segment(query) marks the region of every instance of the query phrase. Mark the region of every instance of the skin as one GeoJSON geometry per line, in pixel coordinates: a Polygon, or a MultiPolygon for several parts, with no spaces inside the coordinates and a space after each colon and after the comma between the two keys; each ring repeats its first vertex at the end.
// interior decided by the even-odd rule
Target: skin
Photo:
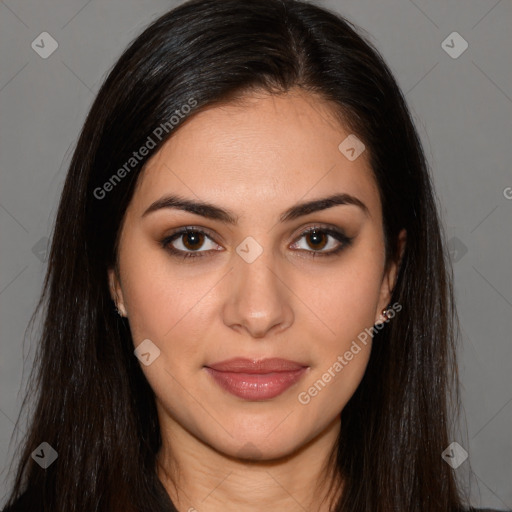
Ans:
{"type": "MultiPolygon", "coordinates": [[[[340,428],[339,415],[363,378],[370,354],[372,338],[334,378],[304,406],[298,400],[299,393],[308,390],[348,349],[360,333],[382,319],[381,310],[388,306],[397,271],[397,261],[386,268],[381,203],[366,151],[350,162],[337,147],[351,132],[333,120],[331,107],[318,98],[295,89],[281,96],[251,93],[243,102],[211,107],[190,117],[147,163],[125,216],[120,237],[118,271],[110,269],[108,274],[112,297],[128,319],[135,347],[148,338],[161,352],[149,366],[140,365],[155,394],[163,442],[158,458],[158,475],[179,510],[217,511],[306,510],[328,511],[325,470],[340,428]],[[278,357],[301,363],[309,367],[302,379],[279,396],[265,401],[244,400],[221,389],[205,370],[203,366],[235,357],[259,358],[278,357]],[[164,208],[142,215],[153,202],[170,193],[192,200],[202,200],[231,211],[239,222],[233,226],[179,209],[164,208]],[[282,222],[279,215],[295,204],[329,196],[336,192],[353,195],[366,205],[368,212],[353,204],[339,205],[282,222]],[[190,243],[185,235],[168,244],[187,252],[202,252],[202,257],[184,259],[171,255],[159,242],[187,225],[208,231],[208,236],[190,243]],[[313,256],[314,251],[326,253],[344,244],[322,231],[318,242],[303,232],[320,224],[320,228],[338,228],[354,240],[335,256],[313,256]],[[264,251],[250,264],[235,249],[248,237],[254,238],[264,251]]],[[[406,236],[402,231],[400,241],[402,251],[406,236]]]]}

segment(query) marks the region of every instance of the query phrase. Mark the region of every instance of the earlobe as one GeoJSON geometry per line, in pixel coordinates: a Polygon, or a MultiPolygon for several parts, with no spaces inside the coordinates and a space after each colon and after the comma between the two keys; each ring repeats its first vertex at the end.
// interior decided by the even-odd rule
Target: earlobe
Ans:
{"type": "Polygon", "coordinates": [[[123,295],[117,274],[115,268],[108,268],[108,277],[109,289],[111,297],[118,312],[122,316],[128,316],[124,305],[123,295]]]}

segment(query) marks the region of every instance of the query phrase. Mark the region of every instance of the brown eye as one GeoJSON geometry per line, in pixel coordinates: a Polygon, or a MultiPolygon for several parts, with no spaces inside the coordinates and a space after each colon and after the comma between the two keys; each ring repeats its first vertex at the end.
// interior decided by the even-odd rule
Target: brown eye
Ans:
{"type": "Polygon", "coordinates": [[[216,251],[220,250],[220,246],[213,241],[211,236],[199,229],[187,228],[179,231],[161,241],[161,246],[174,256],[180,256],[184,258],[195,257],[203,257],[207,253],[211,253],[212,249],[216,251]]]}
{"type": "Polygon", "coordinates": [[[328,235],[324,232],[317,230],[312,230],[305,235],[308,246],[315,250],[323,249],[327,245],[328,241],[328,235]]]}
{"type": "Polygon", "coordinates": [[[311,257],[320,256],[334,256],[350,245],[353,239],[347,236],[342,232],[336,229],[325,227],[314,227],[305,231],[291,247],[309,253],[311,257]]]}
{"type": "Polygon", "coordinates": [[[181,234],[182,238],[182,242],[185,247],[190,250],[197,250],[203,245],[205,236],[204,234],[196,231],[189,231],[181,234]]]}

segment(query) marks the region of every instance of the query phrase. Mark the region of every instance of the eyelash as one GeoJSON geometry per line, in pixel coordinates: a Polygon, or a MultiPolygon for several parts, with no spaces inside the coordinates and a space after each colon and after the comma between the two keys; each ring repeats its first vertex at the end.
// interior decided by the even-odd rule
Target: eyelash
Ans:
{"type": "MultiPolygon", "coordinates": [[[[327,234],[342,243],[335,249],[325,252],[310,250],[306,250],[305,252],[311,253],[311,257],[329,257],[337,255],[352,243],[353,238],[348,237],[342,232],[332,228],[328,228],[320,226],[314,226],[304,231],[297,239],[295,243],[305,236],[314,231],[327,234]]],[[[198,228],[186,227],[161,240],[160,245],[174,257],[180,257],[183,259],[200,257],[204,257],[208,251],[194,251],[188,252],[173,248],[170,244],[181,236],[190,233],[199,233],[207,237],[213,241],[212,237],[206,232],[198,228]]]]}

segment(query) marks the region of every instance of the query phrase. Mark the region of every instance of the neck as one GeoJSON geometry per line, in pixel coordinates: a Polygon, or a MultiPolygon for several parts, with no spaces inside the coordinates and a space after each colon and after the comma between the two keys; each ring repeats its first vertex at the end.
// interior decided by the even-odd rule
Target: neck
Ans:
{"type": "Polygon", "coordinates": [[[173,422],[162,429],[162,446],[157,456],[158,475],[174,504],[179,510],[207,512],[243,510],[248,512],[278,509],[288,512],[302,511],[329,512],[331,502],[341,494],[341,483],[339,477],[334,477],[329,458],[333,451],[340,428],[339,417],[313,439],[293,453],[275,460],[265,460],[263,454],[251,460],[235,458],[219,452],[173,422]],[[334,485],[328,490],[334,478],[334,485]]]}

